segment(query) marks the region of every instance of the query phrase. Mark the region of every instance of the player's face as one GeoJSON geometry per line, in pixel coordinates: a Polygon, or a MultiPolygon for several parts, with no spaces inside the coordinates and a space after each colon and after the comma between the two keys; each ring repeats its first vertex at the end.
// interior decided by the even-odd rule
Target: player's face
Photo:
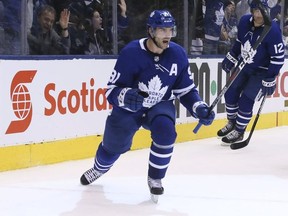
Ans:
{"type": "Polygon", "coordinates": [[[159,48],[164,49],[168,48],[169,44],[169,43],[171,39],[174,35],[174,28],[169,28],[159,27],[153,30],[153,32],[154,38],[157,43],[159,47],[159,48]]]}
{"type": "Polygon", "coordinates": [[[254,21],[254,25],[257,26],[255,27],[260,26],[264,24],[264,20],[261,12],[259,9],[254,9],[252,10],[254,21]]]}

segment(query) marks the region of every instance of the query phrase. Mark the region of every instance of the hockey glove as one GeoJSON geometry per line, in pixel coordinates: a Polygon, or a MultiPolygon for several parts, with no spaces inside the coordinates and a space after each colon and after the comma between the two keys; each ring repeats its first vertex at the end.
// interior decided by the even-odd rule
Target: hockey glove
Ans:
{"type": "Polygon", "coordinates": [[[144,99],[145,98],[149,96],[148,93],[138,90],[140,89],[123,88],[120,92],[118,96],[118,99],[119,107],[121,107],[125,109],[133,112],[137,112],[139,110],[143,107],[143,103],[144,99]]]}
{"type": "Polygon", "coordinates": [[[231,51],[232,52],[228,52],[226,56],[222,62],[222,68],[226,73],[230,73],[230,72],[232,69],[238,62],[238,60],[236,58],[235,54],[231,51]]]}
{"type": "Polygon", "coordinates": [[[273,94],[275,90],[276,86],[276,79],[274,78],[266,78],[262,80],[262,91],[263,95],[265,95],[269,96],[273,94]]]}
{"type": "Polygon", "coordinates": [[[196,117],[199,119],[199,123],[200,123],[207,126],[212,124],[213,121],[215,117],[215,113],[212,109],[212,111],[209,111],[209,107],[208,106],[205,102],[201,101],[197,101],[193,106],[193,112],[194,112],[196,117]]]}

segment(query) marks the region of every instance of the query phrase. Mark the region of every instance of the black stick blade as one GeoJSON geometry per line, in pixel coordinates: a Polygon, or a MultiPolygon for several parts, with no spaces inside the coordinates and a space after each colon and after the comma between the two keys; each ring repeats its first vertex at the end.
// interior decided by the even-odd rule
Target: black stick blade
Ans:
{"type": "Polygon", "coordinates": [[[234,150],[240,149],[245,147],[249,144],[249,140],[243,140],[245,141],[234,143],[233,142],[230,146],[231,149],[234,150]]]}

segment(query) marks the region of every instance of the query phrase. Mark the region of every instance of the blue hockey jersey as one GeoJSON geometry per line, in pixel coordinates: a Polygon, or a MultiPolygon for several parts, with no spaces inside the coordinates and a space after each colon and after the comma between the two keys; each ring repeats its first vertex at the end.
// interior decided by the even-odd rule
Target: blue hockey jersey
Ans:
{"type": "Polygon", "coordinates": [[[210,40],[217,41],[218,41],[221,33],[221,27],[223,23],[224,17],[224,4],[222,0],[206,0],[205,3],[206,7],[205,8],[204,24],[205,38],[210,40]]]}
{"type": "Polygon", "coordinates": [[[241,55],[244,59],[248,54],[250,57],[247,63],[243,69],[253,72],[261,71],[268,72],[265,77],[274,77],[278,75],[280,70],[284,63],[284,46],[282,38],[282,34],[278,24],[273,21],[271,29],[259,46],[255,52],[251,52],[251,48],[262,33],[264,26],[254,27],[253,22],[253,18],[251,14],[242,16],[239,22],[238,29],[238,37],[233,47],[232,46],[232,50],[237,56],[241,55]]]}
{"type": "Polygon", "coordinates": [[[194,84],[186,53],[182,47],[174,42],[170,42],[169,47],[160,55],[150,52],[145,45],[146,38],[143,39],[132,41],[126,47],[122,49],[108,83],[106,95],[109,102],[113,105],[118,105],[117,97],[121,88],[127,87],[139,89],[148,93],[149,97],[144,99],[144,107],[149,108],[161,101],[166,100],[170,100],[175,97],[180,97],[187,94],[192,95],[189,99],[187,107],[191,107],[189,110],[191,111],[193,103],[200,100],[200,98],[194,84]]]}

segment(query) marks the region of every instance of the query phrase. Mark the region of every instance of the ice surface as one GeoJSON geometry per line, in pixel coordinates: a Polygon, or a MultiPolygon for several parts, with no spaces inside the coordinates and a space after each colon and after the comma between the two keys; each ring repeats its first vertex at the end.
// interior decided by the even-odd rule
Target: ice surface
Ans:
{"type": "Polygon", "coordinates": [[[80,185],[79,179],[83,172],[93,166],[93,158],[25,169],[5,172],[0,173],[0,213],[4,216],[110,216],[173,216],[184,216],[188,215],[201,216],[288,216],[288,146],[287,139],[288,126],[270,129],[255,131],[249,145],[245,148],[237,150],[232,150],[228,147],[220,146],[220,139],[212,138],[176,144],[170,166],[163,184],[165,192],[159,199],[158,204],[153,203],[150,199],[147,183],[148,149],[127,152],[126,154],[122,155],[111,170],[91,185],[85,186],[80,185]]]}

